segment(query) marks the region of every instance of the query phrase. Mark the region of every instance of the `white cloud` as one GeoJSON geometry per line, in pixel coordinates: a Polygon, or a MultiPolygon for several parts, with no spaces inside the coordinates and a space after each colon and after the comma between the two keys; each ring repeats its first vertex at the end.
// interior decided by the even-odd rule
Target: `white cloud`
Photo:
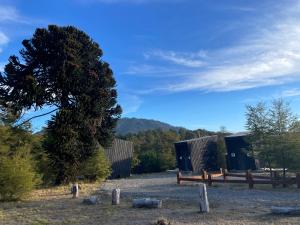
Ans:
{"type": "MultiPolygon", "coordinates": [[[[0,54],[2,52],[2,48],[1,47],[9,42],[9,38],[2,32],[0,30],[0,54]]],[[[1,68],[1,63],[0,65],[0,70],[1,68]]]]}
{"type": "Polygon", "coordinates": [[[8,43],[9,42],[9,38],[2,32],[0,30],[0,45],[3,45],[8,43]]]}
{"type": "Polygon", "coordinates": [[[128,114],[136,112],[140,107],[143,102],[140,98],[139,96],[126,93],[120,93],[119,98],[123,112],[122,114],[124,115],[128,115],[128,114]]]}
{"type": "Polygon", "coordinates": [[[179,74],[181,78],[174,80],[165,80],[164,84],[153,87],[152,91],[161,91],[163,90],[173,92],[197,90],[216,92],[242,90],[259,87],[284,84],[290,83],[296,81],[300,81],[300,19],[298,16],[300,8],[291,10],[290,8],[281,13],[281,18],[277,19],[271,18],[266,28],[265,21],[261,24],[257,24],[256,30],[246,34],[244,39],[236,40],[235,45],[227,48],[212,50],[205,50],[205,54],[199,55],[202,51],[187,53],[183,53],[171,51],[156,50],[145,54],[147,62],[154,60],[160,59],[161,63],[167,61],[177,65],[175,74],[179,74]]]}
{"type": "Polygon", "coordinates": [[[172,84],[167,89],[171,91],[181,91],[197,89],[202,89],[210,91],[227,91],[240,90],[264,86],[276,85],[291,82],[296,80],[300,80],[300,21],[289,21],[287,22],[274,25],[271,29],[260,34],[260,36],[253,38],[252,41],[243,41],[240,45],[230,48],[211,53],[211,57],[214,61],[208,62],[209,66],[202,71],[195,71],[194,75],[185,80],[185,82],[178,84],[172,84]]]}
{"type": "Polygon", "coordinates": [[[300,96],[300,89],[296,88],[292,88],[294,89],[285,90],[282,92],[280,96],[283,97],[291,97],[300,96]]]}
{"type": "Polygon", "coordinates": [[[205,64],[204,60],[202,59],[206,56],[205,52],[201,51],[200,51],[196,53],[179,53],[172,51],[153,50],[155,51],[148,52],[144,54],[145,58],[150,59],[148,58],[156,57],[182,66],[191,67],[195,68],[204,66],[205,64]]]}
{"type": "Polygon", "coordinates": [[[22,23],[29,24],[31,23],[28,18],[26,18],[20,15],[18,11],[17,11],[15,7],[9,6],[0,6],[0,21],[1,23],[5,22],[22,23]]]}

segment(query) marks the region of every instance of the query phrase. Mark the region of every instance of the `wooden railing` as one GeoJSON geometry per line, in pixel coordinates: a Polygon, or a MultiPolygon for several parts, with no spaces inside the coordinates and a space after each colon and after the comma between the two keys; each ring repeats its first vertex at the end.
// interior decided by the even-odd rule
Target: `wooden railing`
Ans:
{"type": "Polygon", "coordinates": [[[221,169],[220,172],[208,172],[203,170],[201,175],[197,176],[190,176],[184,175],[180,172],[177,173],[177,183],[180,184],[184,181],[205,182],[210,186],[214,183],[230,183],[247,184],[251,190],[255,184],[270,184],[274,188],[281,184],[284,187],[295,184],[297,185],[297,188],[300,188],[300,173],[296,173],[296,177],[288,177],[284,178],[279,176],[278,172],[274,171],[271,176],[266,176],[254,174],[248,170],[243,174],[239,173],[230,173],[225,169],[221,169]]]}

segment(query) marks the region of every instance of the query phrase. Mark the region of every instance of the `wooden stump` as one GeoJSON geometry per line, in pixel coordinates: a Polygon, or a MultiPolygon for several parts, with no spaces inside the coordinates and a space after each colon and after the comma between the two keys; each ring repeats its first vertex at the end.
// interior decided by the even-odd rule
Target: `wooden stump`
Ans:
{"type": "Polygon", "coordinates": [[[162,200],[153,199],[147,198],[142,198],[138,199],[134,199],[133,202],[133,207],[138,208],[161,208],[162,206],[162,200]]]}
{"type": "Polygon", "coordinates": [[[119,205],[120,203],[120,190],[118,187],[117,189],[113,189],[112,194],[112,205],[119,205]]]}
{"type": "Polygon", "coordinates": [[[204,183],[200,183],[199,186],[199,200],[200,200],[199,202],[200,212],[207,213],[209,212],[209,204],[207,194],[206,185],[204,183]]]}
{"type": "Polygon", "coordinates": [[[79,194],[79,187],[78,183],[76,183],[72,185],[71,190],[71,194],[73,195],[72,198],[78,198],[79,194]]]}

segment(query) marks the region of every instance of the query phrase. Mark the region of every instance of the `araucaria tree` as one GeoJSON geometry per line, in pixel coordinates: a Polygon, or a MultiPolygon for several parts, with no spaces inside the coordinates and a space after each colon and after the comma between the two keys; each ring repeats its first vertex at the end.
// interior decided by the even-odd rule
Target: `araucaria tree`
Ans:
{"type": "Polygon", "coordinates": [[[56,174],[56,183],[66,182],[74,179],[79,173],[82,163],[97,153],[99,145],[105,146],[109,144],[113,136],[116,122],[121,113],[121,109],[116,100],[117,96],[116,83],[109,65],[101,59],[103,53],[98,44],[91,39],[88,35],[72,26],[62,27],[51,25],[46,29],[37,29],[32,38],[22,42],[24,47],[20,52],[21,57],[11,56],[4,72],[0,76],[0,100],[2,105],[12,110],[15,115],[20,115],[23,111],[33,108],[37,110],[49,105],[56,107],[56,113],[49,122],[44,145],[56,174]]]}

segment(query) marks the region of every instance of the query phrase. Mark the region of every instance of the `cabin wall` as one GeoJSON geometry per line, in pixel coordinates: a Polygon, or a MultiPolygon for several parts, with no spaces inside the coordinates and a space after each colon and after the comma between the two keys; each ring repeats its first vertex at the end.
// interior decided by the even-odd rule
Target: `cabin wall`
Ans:
{"type": "Polygon", "coordinates": [[[217,163],[217,136],[209,136],[211,137],[206,137],[175,143],[176,154],[177,162],[179,170],[186,171],[192,171],[196,173],[200,173],[203,169],[212,171],[219,169],[217,163]]]}
{"type": "Polygon", "coordinates": [[[251,156],[250,145],[248,141],[247,140],[247,136],[234,136],[232,137],[228,136],[230,137],[225,137],[225,142],[227,150],[227,169],[230,170],[246,170],[250,169],[255,170],[256,168],[255,161],[251,156]]]}
{"type": "Polygon", "coordinates": [[[112,172],[110,178],[121,178],[130,176],[131,170],[131,163],[133,155],[133,143],[131,142],[119,139],[115,139],[113,142],[111,147],[104,150],[108,159],[111,164],[112,172]]]}

